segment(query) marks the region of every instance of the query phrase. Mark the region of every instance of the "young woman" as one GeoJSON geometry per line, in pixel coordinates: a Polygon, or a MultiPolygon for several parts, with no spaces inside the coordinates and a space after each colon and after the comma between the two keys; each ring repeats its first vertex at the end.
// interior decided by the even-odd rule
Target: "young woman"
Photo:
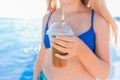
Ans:
{"type": "Polygon", "coordinates": [[[114,33],[115,39],[115,44],[116,42],[116,25],[113,19],[107,10],[105,6],[104,0],[47,0],[47,9],[48,13],[44,16],[43,21],[43,41],[41,44],[41,50],[37,58],[35,66],[34,75],[34,80],[94,80],[97,78],[101,78],[99,79],[104,80],[108,78],[110,70],[110,55],[109,50],[110,28],[111,26],[114,33]],[[55,55],[58,57],[62,59],[67,59],[69,63],[65,68],[57,68],[53,67],[51,60],[52,60],[50,45],[48,36],[45,31],[47,31],[49,26],[55,22],[60,22],[62,16],[61,12],[63,7],[65,10],[65,22],[72,28],[74,32],[74,36],[70,37],[59,36],[56,38],[52,40],[52,45],[57,49],[65,53],[69,54],[65,56],[59,55],[55,55]],[[57,4],[60,3],[60,5],[57,4]]]}

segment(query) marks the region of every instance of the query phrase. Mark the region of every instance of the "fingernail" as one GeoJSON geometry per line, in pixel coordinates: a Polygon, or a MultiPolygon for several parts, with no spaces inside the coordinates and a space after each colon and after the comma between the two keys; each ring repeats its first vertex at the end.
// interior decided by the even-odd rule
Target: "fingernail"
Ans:
{"type": "Polygon", "coordinates": [[[57,57],[58,54],[56,52],[55,56],[57,57]]]}

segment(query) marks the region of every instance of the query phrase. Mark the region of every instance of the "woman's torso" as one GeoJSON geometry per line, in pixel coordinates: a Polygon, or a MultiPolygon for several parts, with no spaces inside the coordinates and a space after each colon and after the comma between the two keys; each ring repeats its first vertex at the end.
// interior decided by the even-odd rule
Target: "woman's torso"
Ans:
{"type": "MultiPolygon", "coordinates": [[[[68,60],[68,62],[67,67],[59,69],[60,68],[57,68],[53,67],[52,63],[52,59],[51,48],[48,47],[50,47],[49,42],[46,42],[46,37],[47,37],[45,34],[44,41],[45,45],[47,49],[47,54],[48,54],[46,62],[43,68],[43,71],[48,80],[95,80],[95,77],[90,74],[85,68],[80,61],[81,60],[79,60],[75,57],[72,58],[68,60]]],[[[76,36],[84,41],[87,46],[88,44],[88,46],[94,53],[94,46],[95,40],[94,42],[95,36],[93,28],[93,18],[92,20],[94,13],[93,15],[93,10],[92,12],[92,16],[91,14],[91,10],[89,10],[84,13],[80,12],[75,12],[77,13],[70,14],[67,16],[65,18],[66,23],[71,26],[71,27],[75,33],[76,36]]],[[[59,14],[57,15],[56,13],[58,12],[54,12],[53,14],[52,12],[52,17],[50,16],[47,23],[49,22],[50,23],[45,26],[48,27],[50,25],[54,22],[60,22],[61,19],[61,15],[59,14]]],[[[46,28],[45,31],[46,33],[46,28]]],[[[49,41],[48,39],[47,41],[49,41]]]]}

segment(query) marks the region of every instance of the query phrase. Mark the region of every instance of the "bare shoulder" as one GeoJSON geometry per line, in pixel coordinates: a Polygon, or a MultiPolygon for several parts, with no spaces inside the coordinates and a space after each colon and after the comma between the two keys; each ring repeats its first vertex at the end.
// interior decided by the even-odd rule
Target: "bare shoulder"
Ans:
{"type": "Polygon", "coordinates": [[[46,13],[43,17],[42,22],[42,27],[44,28],[47,22],[49,16],[51,12],[46,13]]]}
{"type": "Polygon", "coordinates": [[[104,31],[109,31],[109,27],[110,29],[109,24],[105,18],[96,12],[95,11],[94,21],[94,25],[95,33],[102,32],[100,31],[106,30],[104,31]]]}

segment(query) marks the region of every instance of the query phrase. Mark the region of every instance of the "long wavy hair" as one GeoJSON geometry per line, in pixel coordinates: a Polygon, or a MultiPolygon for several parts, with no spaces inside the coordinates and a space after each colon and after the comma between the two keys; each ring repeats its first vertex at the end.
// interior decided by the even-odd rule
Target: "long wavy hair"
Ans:
{"type": "MultiPolygon", "coordinates": [[[[81,0],[82,3],[87,7],[93,9],[99,14],[105,18],[108,23],[109,23],[111,28],[112,28],[112,33],[113,31],[115,45],[117,46],[117,26],[113,18],[110,14],[107,8],[106,9],[105,0],[81,0]]],[[[47,11],[53,11],[57,9],[58,7],[57,0],[46,0],[46,5],[47,3],[46,7],[47,11]]]]}

